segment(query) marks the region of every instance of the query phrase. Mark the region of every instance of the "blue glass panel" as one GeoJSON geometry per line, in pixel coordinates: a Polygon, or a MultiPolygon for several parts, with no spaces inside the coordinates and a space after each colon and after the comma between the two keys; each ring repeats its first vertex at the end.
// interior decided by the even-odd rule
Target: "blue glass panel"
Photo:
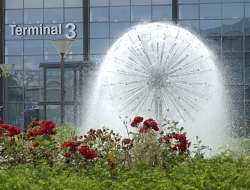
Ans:
{"type": "Polygon", "coordinates": [[[63,23],[63,9],[59,8],[54,9],[54,8],[52,9],[44,9],[44,22],[47,23],[63,23]]]}
{"type": "Polygon", "coordinates": [[[151,7],[149,6],[131,6],[131,21],[147,21],[151,20],[151,7]]]}
{"type": "Polygon", "coordinates": [[[152,20],[168,20],[172,18],[172,7],[170,6],[153,6],[152,9],[152,20]]]}
{"type": "Polygon", "coordinates": [[[130,5],[130,0],[110,0],[110,6],[119,6],[130,5]]]}
{"type": "Polygon", "coordinates": [[[113,22],[124,21],[130,21],[130,7],[126,6],[127,7],[110,7],[110,19],[111,23],[113,20],[113,22]]]}
{"type": "Polygon", "coordinates": [[[111,38],[115,38],[119,37],[130,28],[130,23],[110,23],[110,36],[111,38]]]}
{"type": "Polygon", "coordinates": [[[64,6],[67,7],[82,7],[83,6],[82,2],[83,4],[83,0],[64,0],[64,6]]]}
{"type": "Polygon", "coordinates": [[[242,35],[243,31],[243,21],[240,19],[234,19],[232,20],[223,20],[223,25],[222,27],[223,35],[242,35]]]}
{"type": "Polygon", "coordinates": [[[152,0],[152,5],[159,5],[172,4],[172,0],[152,0]]]}
{"type": "Polygon", "coordinates": [[[6,10],[7,9],[14,9],[23,8],[23,0],[6,0],[5,3],[6,10]]]}
{"type": "Polygon", "coordinates": [[[109,23],[91,23],[90,26],[90,38],[108,38],[109,36],[109,23]]]}
{"type": "Polygon", "coordinates": [[[44,56],[24,56],[24,69],[27,70],[37,70],[41,67],[39,67],[41,62],[42,63],[44,62],[43,57],[44,56]]]}
{"type": "Polygon", "coordinates": [[[24,24],[38,24],[43,23],[43,9],[24,9],[24,24]]]}
{"type": "Polygon", "coordinates": [[[17,40],[13,41],[5,41],[5,55],[23,55],[23,41],[21,40],[17,40]]]}
{"type": "Polygon", "coordinates": [[[65,8],[65,22],[80,22],[84,19],[82,19],[83,12],[82,8],[65,8]]]}
{"type": "Polygon", "coordinates": [[[182,19],[198,19],[199,15],[199,6],[197,5],[180,5],[179,8],[179,18],[182,19]]]}
{"type": "Polygon", "coordinates": [[[242,18],[244,15],[243,3],[239,4],[241,3],[232,3],[228,4],[223,4],[223,18],[242,18]]]}
{"type": "Polygon", "coordinates": [[[8,24],[19,24],[23,23],[23,11],[21,10],[6,10],[5,13],[5,23],[8,24]]]}
{"type": "Polygon", "coordinates": [[[151,5],[151,0],[131,0],[131,5],[151,5]]]}
{"type": "Polygon", "coordinates": [[[94,6],[92,7],[97,6],[109,6],[109,0],[90,0],[90,6],[94,6]]]}
{"type": "Polygon", "coordinates": [[[109,20],[109,13],[108,8],[99,7],[97,8],[90,8],[90,21],[93,22],[105,22],[109,20]]]}
{"type": "Polygon", "coordinates": [[[43,8],[43,0],[24,0],[24,8],[43,8]]]}
{"type": "Polygon", "coordinates": [[[41,40],[24,40],[24,55],[42,55],[43,53],[43,41],[41,40]]]}
{"type": "Polygon", "coordinates": [[[107,50],[109,46],[109,40],[107,39],[91,39],[90,42],[90,54],[102,54],[106,53],[107,50]]]}
{"type": "Polygon", "coordinates": [[[221,4],[201,4],[200,7],[200,18],[203,19],[220,19],[221,17],[221,4]]]}
{"type": "Polygon", "coordinates": [[[200,27],[201,33],[205,34],[206,35],[221,35],[221,20],[200,20],[200,27]]]}
{"type": "Polygon", "coordinates": [[[63,0],[44,0],[44,7],[47,8],[62,7],[63,7],[63,0]]]}

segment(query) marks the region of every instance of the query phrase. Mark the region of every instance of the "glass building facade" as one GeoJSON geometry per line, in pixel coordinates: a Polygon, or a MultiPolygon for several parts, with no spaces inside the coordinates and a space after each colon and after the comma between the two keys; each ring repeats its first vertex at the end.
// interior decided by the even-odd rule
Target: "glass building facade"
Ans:
{"type": "MultiPolygon", "coordinates": [[[[227,88],[228,93],[234,97],[231,103],[234,105],[231,111],[239,124],[239,126],[244,127],[243,133],[246,134],[250,129],[250,0],[146,0],[6,0],[2,7],[4,18],[2,21],[4,49],[3,54],[5,64],[15,64],[12,74],[8,79],[5,88],[5,117],[9,122],[24,125],[25,121],[25,114],[30,108],[39,107],[40,117],[43,117],[42,108],[40,105],[43,88],[42,84],[44,80],[40,65],[42,63],[60,62],[55,50],[50,41],[56,37],[53,35],[31,36],[15,36],[11,35],[11,24],[23,26],[30,26],[42,24],[50,26],[60,24],[75,23],[77,35],[69,54],[66,58],[68,62],[79,62],[91,64],[97,64],[101,62],[104,55],[113,42],[123,33],[129,30],[130,27],[139,23],[160,21],[165,22],[174,22],[189,29],[201,37],[213,48],[219,59],[218,64],[226,81],[227,88]]],[[[51,85],[48,97],[53,99],[52,102],[56,100],[59,92],[58,85],[60,72],[51,69],[48,74],[47,78],[51,78],[48,85],[51,85]]],[[[60,105],[51,105],[51,115],[61,114],[59,110],[60,105]]]]}

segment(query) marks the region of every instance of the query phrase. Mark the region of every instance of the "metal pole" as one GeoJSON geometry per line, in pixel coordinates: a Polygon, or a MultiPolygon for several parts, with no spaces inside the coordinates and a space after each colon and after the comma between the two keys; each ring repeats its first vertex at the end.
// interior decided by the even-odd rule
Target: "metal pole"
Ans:
{"type": "Polygon", "coordinates": [[[178,0],[172,0],[172,19],[175,24],[177,24],[178,18],[178,0]]]}
{"type": "Polygon", "coordinates": [[[61,70],[61,124],[64,124],[65,115],[64,104],[64,97],[65,93],[64,82],[64,55],[66,54],[62,53],[61,54],[61,68],[60,66],[61,70]]]}

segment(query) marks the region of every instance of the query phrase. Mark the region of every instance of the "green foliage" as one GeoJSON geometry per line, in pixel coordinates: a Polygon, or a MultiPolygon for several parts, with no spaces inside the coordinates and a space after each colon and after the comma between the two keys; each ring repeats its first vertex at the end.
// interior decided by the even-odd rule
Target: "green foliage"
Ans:
{"type": "Polygon", "coordinates": [[[7,170],[0,170],[0,184],[1,190],[30,190],[41,190],[45,189],[52,190],[90,190],[107,190],[105,189],[114,190],[139,190],[137,189],[150,190],[152,189],[157,190],[250,190],[250,157],[239,158],[235,159],[232,155],[225,153],[208,159],[198,158],[192,158],[176,165],[172,169],[136,167],[129,170],[122,169],[114,176],[110,175],[109,171],[98,164],[89,170],[82,168],[71,168],[60,166],[54,166],[53,169],[45,164],[41,164],[35,170],[26,165],[13,166],[7,170]]]}

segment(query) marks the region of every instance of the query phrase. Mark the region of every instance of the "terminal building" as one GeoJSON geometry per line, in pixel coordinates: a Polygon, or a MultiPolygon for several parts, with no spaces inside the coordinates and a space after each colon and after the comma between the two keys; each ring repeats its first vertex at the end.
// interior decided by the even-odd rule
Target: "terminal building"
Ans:
{"type": "Polygon", "coordinates": [[[213,48],[215,53],[219,57],[218,66],[221,70],[226,82],[228,93],[234,97],[231,103],[234,105],[232,112],[243,134],[250,133],[250,0],[2,0],[0,6],[0,43],[1,47],[0,58],[0,64],[11,64],[12,68],[9,76],[0,79],[1,91],[0,96],[1,116],[8,122],[24,127],[34,118],[45,118],[60,121],[61,117],[60,109],[63,104],[65,112],[65,121],[70,122],[80,123],[80,114],[81,94],[84,89],[84,81],[91,73],[92,68],[99,65],[108,49],[116,39],[136,24],[148,22],[171,22],[184,27],[201,36],[208,45],[213,48]],[[68,53],[65,57],[65,97],[64,102],[60,102],[60,58],[52,44],[52,40],[66,37],[74,40],[68,53]]]}

